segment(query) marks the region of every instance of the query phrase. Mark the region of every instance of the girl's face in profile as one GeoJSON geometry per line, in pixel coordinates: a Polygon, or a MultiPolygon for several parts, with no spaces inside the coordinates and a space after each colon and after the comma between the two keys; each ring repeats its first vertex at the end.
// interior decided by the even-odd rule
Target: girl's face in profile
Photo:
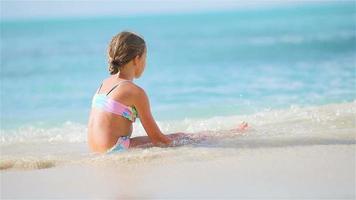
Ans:
{"type": "Polygon", "coordinates": [[[147,51],[145,50],[141,57],[137,57],[137,65],[135,73],[135,77],[138,78],[141,76],[145,68],[146,62],[146,58],[147,54],[146,53],[147,51]]]}

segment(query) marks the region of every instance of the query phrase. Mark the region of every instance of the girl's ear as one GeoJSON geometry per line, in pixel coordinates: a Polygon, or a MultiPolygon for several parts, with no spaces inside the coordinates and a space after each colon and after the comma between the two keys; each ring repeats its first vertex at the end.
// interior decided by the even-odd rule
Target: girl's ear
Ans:
{"type": "Polygon", "coordinates": [[[139,56],[137,56],[139,55],[135,56],[133,60],[133,64],[136,66],[139,62],[139,56]]]}

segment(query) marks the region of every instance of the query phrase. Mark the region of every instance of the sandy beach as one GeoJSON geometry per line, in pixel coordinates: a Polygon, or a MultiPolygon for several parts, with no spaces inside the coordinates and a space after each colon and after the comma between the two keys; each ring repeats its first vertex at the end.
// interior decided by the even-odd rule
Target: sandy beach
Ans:
{"type": "MultiPolygon", "coordinates": [[[[120,164],[114,167],[108,163],[93,162],[92,164],[76,164],[58,168],[24,171],[1,171],[2,198],[71,198],[102,199],[106,198],[121,199],[129,198],[138,199],[192,199],[196,198],[203,199],[211,198],[216,199],[236,198],[273,199],[279,198],[288,199],[294,198],[301,199],[319,199],[323,198],[340,199],[355,199],[355,145],[320,145],[300,146],[296,145],[288,148],[266,148],[242,149],[228,153],[228,149],[220,153],[216,153],[219,149],[205,149],[204,154],[215,153],[212,157],[193,158],[189,161],[181,161],[173,158],[167,159],[164,155],[150,155],[150,162],[139,162],[120,164]]],[[[112,161],[116,161],[114,156],[112,161]]]]}

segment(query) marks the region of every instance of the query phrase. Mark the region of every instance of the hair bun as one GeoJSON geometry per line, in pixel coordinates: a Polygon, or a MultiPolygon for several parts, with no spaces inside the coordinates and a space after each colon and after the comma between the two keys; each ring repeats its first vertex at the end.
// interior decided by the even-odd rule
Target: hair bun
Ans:
{"type": "Polygon", "coordinates": [[[114,67],[116,68],[120,67],[121,63],[120,61],[116,60],[112,60],[110,64],[114,67]]]}

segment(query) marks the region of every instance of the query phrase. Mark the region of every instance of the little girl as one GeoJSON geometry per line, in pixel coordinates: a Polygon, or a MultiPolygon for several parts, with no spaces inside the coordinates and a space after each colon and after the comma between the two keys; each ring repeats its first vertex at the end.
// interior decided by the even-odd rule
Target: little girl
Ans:
{"type": "MultiPolygon", "coordinates": [[[[134,147],[142,145],[160,146],[163,147],[172,145],[173,140],[187,136],[187,134],[179,133],[164,135],[157,125],[151,113],[149,101],[145,90],[133,83],[133,79],[141,76],[145,69],[147,49],[144,39],[135,33],[124,31],[113,37],[108,48],[108,57],[109,65],[108,69],[111,75],[103,81],[93,98],[92,103],[92,109],[90,113],[88,124],[88,141],[90,149],[95,152],[110,152],[126,150],[130,147],[134,147]],[[132,124],[138,116],[148,136],[130,138],[132,131],[132,124]]],[[[246,124],[241,126],[243,128],[248,125],[246,124]]]]}

